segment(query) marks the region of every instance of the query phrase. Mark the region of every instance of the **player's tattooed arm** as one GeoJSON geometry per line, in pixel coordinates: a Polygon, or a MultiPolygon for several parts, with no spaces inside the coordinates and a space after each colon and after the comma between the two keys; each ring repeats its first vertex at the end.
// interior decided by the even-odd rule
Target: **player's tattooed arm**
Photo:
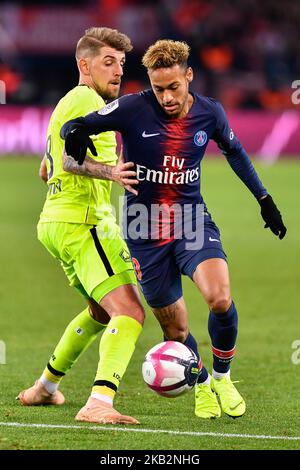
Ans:
{"type": "Polygon", "coordinates": [[[109,180],[113,179],[112,171],[113,167],[103,164],[96,162],[88,156],[85,157],[85,160],[82,165],[78,165],[78,163],[71,157],[64,153],[63,160],[63,167],[64,171],[78,175],[90,177],[98,179],[109,180]]]}
{"type": "Polygon", "coordinates": [[[124,163],[123,159],[119,159],[117,165],[113,166],[103,164],[94,160],[87,155],[82,165],[80,165],[71,157],[64,152],[63,155],[63,167],[64,171],[82,176],[105,180],[110,180],[119,184],[133,194],[138,195],[137,190],[132,187],[132,185],[138,185],[138,180],[134,179],[136,176],[136,172],[130,169],[135,165],[131,162],[124,163]]]}

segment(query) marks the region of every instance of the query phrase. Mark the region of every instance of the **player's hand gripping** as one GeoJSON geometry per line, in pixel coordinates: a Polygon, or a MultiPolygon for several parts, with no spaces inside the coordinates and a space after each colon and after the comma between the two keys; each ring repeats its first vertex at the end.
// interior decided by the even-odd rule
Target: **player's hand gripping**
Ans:
{"type": "Polygon", "coordinates": [[[269,228],[273,233],[281,239],[285,236],[287,229],[284,224],[282,219],[281,214],[270,195],[266,196],[258,201],[261,207],[261,215],[265,223],[265,228],[269,228]]]}
{"type": "Polygon", "coordinates": [[[84,126],[80,124],[76,124],[71,128],[66,137],[65,142],[65,148],[67,155],[72,157],[73,159],[77,161],[79,165],[82,165],[87,153],[87,149],[90,149],[92,155],[97,156],[97,152],[92,140],[89,136],[84,126]]]}
{"type": "Polygon", "coordinates": [[[123,146],[121,146],[121,149],[117,164],[112,171],[113,180],[119,184],[123,187],[128,191],[135,195],[138,195],[138,191],[131,186],[139,184],[139,181],[133,177],[136,177],[136,171],[129,169],[134,167],[134,162],[125,162],[123,152],[123,146]]]}

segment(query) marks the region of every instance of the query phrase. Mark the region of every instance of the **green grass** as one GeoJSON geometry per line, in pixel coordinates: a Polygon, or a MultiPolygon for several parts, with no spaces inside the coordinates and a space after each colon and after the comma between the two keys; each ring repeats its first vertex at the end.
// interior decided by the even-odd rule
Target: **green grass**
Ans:
{"type": "MultiPolygon", "coordinates": [[[[221,230],[223,243],[229,259],[233,297],[238,308],[240,321],[237,356],[232,367],[232,378],[242,380],[238,386],[247,403],[247,414],[237,421],[224,416],[218,420],[207,422],[197,419],[193,413],[193,392],[175,400],[168,400],[153,393],[142,383],[141,364],[146,351],[161,340],[161,332],[148,308],[145,326],[115,404],[123,413],[135,415],[141,422],[141,428],[146,429],[284,436],[299,436],[299,366],[291,364],[292,342],[300,338],[299,301],[299,239],[300,223],[299,198],[300,162],[283,160],[270,167],[258,167],[260,176],[281,210],[288,229],[287,237],[281,242],[263,227],[258,204],[225,163],[221,159],[206,159],[202,172],[203,192],[208,206],[221,230]]],[[[75,425],[74,417],[89,395],[98,359],[98,347],[96,343],[89,349],[63,381],[61,388],[67,399],[65,406],[58,408],[24,408],[14,399],[20,390],[30,385],[40,374],[65,326],[82,308],[84,304],[77,294],[70,289],[59,265],[36,240],[36,224],[45,194],[45,187],[37,176],[39,163],[37,159],[6,158],[0,161],[1,180],[0,191],[1,210],[0,229],[1,262],[0,281],[0,339],[6,342],[6,365],[0,365],[0,422],[10,422],[75,425]]],[[[199,449],[300,449],[300,441],[177,435],[150,433],[121,432],[117,430],[94,431],[82,422],[83,429],[48,429],[0,427],[0,449],[199,449]]],[[[191,281],[184,279],[184,294],[189,309],[191,329],[197,339],[204,362],[211,369],[210,345],[207,329],[207,308],[191,281]]]]}

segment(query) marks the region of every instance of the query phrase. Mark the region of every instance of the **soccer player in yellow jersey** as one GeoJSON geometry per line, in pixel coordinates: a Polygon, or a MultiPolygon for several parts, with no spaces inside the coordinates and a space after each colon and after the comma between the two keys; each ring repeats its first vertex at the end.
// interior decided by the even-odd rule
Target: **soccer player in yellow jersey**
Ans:
{"type": "Polygon", "coordinates": [[[86,404],[79,412],[75,419],[81,421],[115,424],[138,424],[137,419],[121,414],[113,408],[113,399],[132,355],[144,321],[144,311],[139,299],[134,272],[129,253],[112,213],[110,199],[111,185],[114,180],[136,194],[135,189],[131,186],[135,173],[130,170],[131,163],[117,163],[115,133],[110,131],[93,137],[93,144],[89,156],[101,164],[97,179],[72,173],[72,169],[62,157],[64,142],[60,137],[60,127],[68,120],[104,107],[105,101],[118,97],[126,52],[132,49],[130,39],[116,30],[94,27],[89,29],[77,44],[76,57],[79,73],[79,84],[62,98],[52,114],[48,129],[46,152],[40,168],[40,176],[48,183],[48,192],[38,225],[38,238],[50,253],[59,260],[69,281],[87,299],[88,307],[73,319],[66,329],[42,375],[32,387],[19,393],[18,397],[23,405],[64,404],[64,396],[58,389],[60,381],[77,360],[80,355],[104,328],[99,347],[100,359],[91,395],[86,404]]]}

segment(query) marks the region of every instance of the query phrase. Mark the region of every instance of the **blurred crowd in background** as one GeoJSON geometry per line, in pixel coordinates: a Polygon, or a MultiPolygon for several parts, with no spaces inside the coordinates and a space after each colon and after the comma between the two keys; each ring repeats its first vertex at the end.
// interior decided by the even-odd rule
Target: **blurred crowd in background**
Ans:
{"type": "Polygon", "coordinates": [[[77,84],[78,77],[74,54],[76,42],[89,26],[107,26],[118,29],[130,37],[135,49],[128,54],[121,94],[139,91],[149,87],[146,73],[141,64],[141,57],[145,49],[159,38],[185,40],[192,48],[190,63],[194,70],[195,76],[192,89],[200,93],[217,98],[228,108],[281,110],[291,108],[291,83],[300,78],[300,0],[158,0],[139,0],[39,1],[0,1],[0,79],[6,83],[7,103],[53,105],[64,93],[77,84]]]}

